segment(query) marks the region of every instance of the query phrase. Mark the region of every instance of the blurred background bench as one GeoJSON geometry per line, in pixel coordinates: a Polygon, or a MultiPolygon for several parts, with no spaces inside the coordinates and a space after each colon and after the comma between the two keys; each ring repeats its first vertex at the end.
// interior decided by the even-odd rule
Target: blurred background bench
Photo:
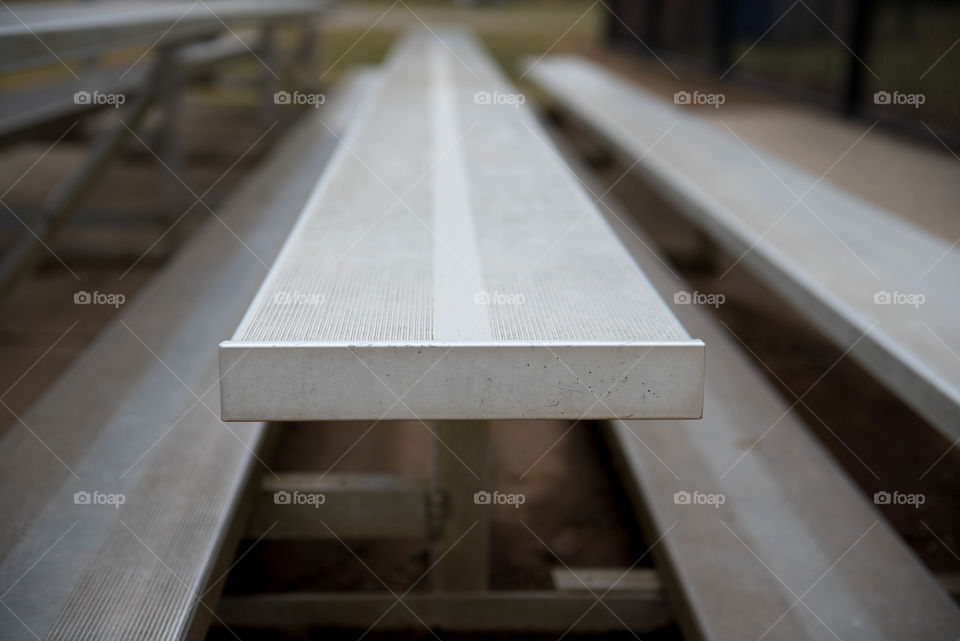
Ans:
{"type": "MultiPolygon", "coordinates": [[[[0,296],[5,295],[34,264],[59,229],[80,204],[127,141],[138,129],[152,102],[161,104],[164,120],[157,134],[158,159],[173,176],[167,187],[177,189],[178,174],[182,171],[181,108],[184,81],[207,75],[211,67],[247,53],[261,63],[265,79],[262,92],[265,116],[273,113],[274,91],[280,88],[283,65],[277,55],[276,29],[284,24],[295,23],[304,29],[306,58],[313,62],[316,51],[308,44],[316,29],[316,18],[324,12],[327,4],[312,0],[286,0],[264,3],[242,0],[216,0],[209,3],[123,4],[50,4],[6,5],[0,15],[0,72],[21,73],[39,67],[52,67],[55,73],[52,82],[26,82],[23,89],[6,92],[0,104],[0,141],[23,139],[45,126],[113,106],[120,114],[119,121],[100,135],[87,158],[34,216],[34,220],[0,262],[0,296]],[[108,55],[140,47],[143,52],[130,64],[102,63],[108,55]],[[260,32],[253,38],[234,29],[256,24],[260,32]]],[[[183,209],[183,199],[163,194],[173,210],[183,209]]]]}
{"type": "Polygon", "coordinates": [[[869,371],[951,439],[960,438],[960,369],[951,345],[960,345],[960,305],[956,296],[960,257],[953,249],[954,245],[887,212],[771,155],[756,152],[729,130],[692,116],[586,60],[574,58],[548,58],[531,64],[528,75],[563,109],[613,149],[658,192],[736,259],[727,271],[741,262],[869,371]]]}
{"type": "Polygon", "coordinates": [[[373,76],[364,73],[346,81],[321,114],[312,114],[288,133],[220,212],[240,240],[222,232],[221,221],[210,220],[51,388],[2,440],[0,462],[5,520],[0,581],[6,591],[0,623],[4,639],[151,638],[203,638],[248,514],[268,436],[266,423],[223,424],[219,418],[216,352],[205,348],[235,327],[264,272],[261,261],[276,254],[348,123],[353,109],[369,88],[373,76]],[[122,496],[122,506],[97,503],[97,496],[122,496]],[[69,544],[49,555],[43,553],[69,534],[69,544]]]}

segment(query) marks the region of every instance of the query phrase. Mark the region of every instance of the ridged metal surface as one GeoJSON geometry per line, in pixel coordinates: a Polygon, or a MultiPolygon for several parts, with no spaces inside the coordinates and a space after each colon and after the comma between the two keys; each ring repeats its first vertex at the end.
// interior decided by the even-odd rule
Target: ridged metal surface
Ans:
{"type": "Polygon", "coordinates": [[[170,43],[185,38],[202,38],[226,29],[235,30],[245,25],[274,21],[309,20],[327,10],[331,4],[322,0],[275,0],[268,2],[253,0],[211,0],[207,2],[99,2],[95,4],[44,2],[15,4],[0,11],[0,71],[13,71],[34,66],[50,65],[60,59],[91,56],[125,48],[170,43]]]}
{"type": "Polygon", "coordinates": [[[242,340],[426,340],[432,336],[431,282],[430,181],[422,179],[430,167],[429,120],[422,116],[428,112],[429,96],[416,81],[418,68],[404,65],[403,60],[395,57],[376,96],[365,109],[373,112],[362,129],[346,141],[335,168],[325,176],[321,194],[316,194],[306,216],[302,217],[283,254],[288,258],[275,264],[261,293],[260,301],[242,335],[242,340]]]}
{"type": "Polygon", "coordinates": [[[671,340],[689,338],[631,258],[625,252],[597,212],[596,197],[585,190],[555,150],[526,105],[519,108],[475,104],[471,97],[478,91],[505,91],[509,83],[470,46],[457,49],[461,58],[482,76],[478,81],[464,70],[459,74],[463,123],[477,123],[477,135],[467,135],[463,143],[471,190],[471,204],[477,220],[478,239],[488,291],[508,294],[519,293],[525,301],[523,305],[491,305],[489,309],[494,338],[505,341],[671,340]]]}
{"type": "MultiPolygon", "coordinates": [[[[702,641],[806,641],[826,639],[849,641],[954,641],[960,637],[960,609],[947,592],[798,417],[736,340],[705,309],[688,305],[676,307],[681,321],[710,345],[702,421],[619,421],[602,424],[626,491],[643,522],[654,559],[667,588],[674,614],[686,639],[702,641]],[[712,504],[678,501],[677,492],[722,495],[723,501],[712,504]]],[[[671,291],[678,284],[649,253],[651,242],[634,223],[633,254],[662,294],[671,291]]]]}
{"type": "MultiPolygon", "coordinates": [[[[5,607],[0,609],[0,638],[10,641],[40,638],[73,641],[91,639],[182,640],[207,612],[197,599],[215,578],[214,568],[263,436],[263,423],[223,424],[218,418],[216,343],[237,323],[265,270],[262,264],[275,256],[336,143],[318,116],[297,127],[218,213],[243,244],[217,221],[206,225],[176,259],[136,297],[86,351],[0,441],[0,589],[5,607]],[[121,507],[75,504],[74,492],[122,493],[126,499],[121,507]]],[[[356,84],[352,96],[338,111],[322,112],[333,132],[340,132],[361,84],[356,84]]]]}
{"type": "Polygon", "coordinates": [[[457,30],[423,31],[406,36],[388,58],[380,91],[358,110],[343,145],[313,195],[233,338],[221,344],[221,415],[228,420],[304,420],[548,418],[692,418],[701,412],[704,343],[690,338],[599,215],[595,204],[560,158],[528,107],[473,38],[457,30]]]}
{"type": "Polygon", "coordinates": [[[526,105],[476,103],[475,95],[518,95],[471,39],[456,32],[441,32],[442,43],[426,32],[407,38],[390,57],[381,93],[358,118],[364,119],[304,215],[234,340],[238,342],[346,341],[351,343],[430,341],[443,339],[433,323],[450,301],[437,299],[436,280],[442,271],[467,271],[463,282],[479,284],[480,291],[459,292],[471,301],[478,292],[523,304],[491,304],[483,307],[493,341],[669,341],[689,338],[597,214],[593,201],[559,158],[526,105]],[[433,253],[444,250],[438,217],[451,214],[436,210],[434,173],[456,164],[463,166],[464,203],[475,230],[479,264],[473,267],[463,255],[436,261],[433,253]],[[457,122],[455,131],[438,143],[436,92],[448,90],[457,122]],[[435,70],[440,64],[448,79],[435,70]]]}
{"type": "MultiPolygon", "coordinates": [[[[235,439],[224,433],[224,426],[204,407],[196,405],[182,421],[182,429],[155,447],[137,484],[128,492],[131,498],[118,515],[122,522],[113,526],[77,582],[47,637],[52,641],[104,638],[105,631],[116,630],[121,638],[176,639],[188,625],[195,610],[204,608],[196,600],[205,590],[206,573],[216,557],[219,540],[229,523],[240,488],[238,482],[250,465],[252,451],[258,447],[258,431],[251,433],[249,428],[239,430],[235,439]]],[[[216,409],[216,397],[204,400],[216,409]]]]}

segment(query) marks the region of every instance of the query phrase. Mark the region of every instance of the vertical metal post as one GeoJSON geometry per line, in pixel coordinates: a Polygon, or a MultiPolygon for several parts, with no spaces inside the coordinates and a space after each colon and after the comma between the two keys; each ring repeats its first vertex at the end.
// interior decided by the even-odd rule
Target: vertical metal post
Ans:
{"type": "Polygon", "coordinates": [[[861,60],[866,60],[868,55],[869,41],[873,27],[873,21],[875,10],[875,3],[871,0],[856,0],[851,19],[850,52],[848,58],[847,82],[845,87],[841,109],[846,116],[857,116],[864,110],[861,102],[864,93],[865,79],[865,68],[861,60]]]}
{"type": "Polygon", "coordinates": [[[605,38],[607,46],[614,46],[618,45],[619,36],[618,21],[615,13],[620,9],[617,0],[609,0],[606,4],[607,14],[605,24],[605,38]]]}
{"type": "Polygon", "coordinates": [[[179,50],[175,45],[160,47],[158,62],[155,70],[157,91],[162,114],[158,155],[166,167],[161,169],[163,176],[161,183],[164,187],[163,199],[167,202],[170,216],[176,218],[182,213],[188,203],[186,191],[182,183],[183,159],[182,134],[181,127],[183,95],[183,76],[179,58],[179,50]]]}
{"type": "Polygon", "coordinates": [[[300,57],[300,64],[308,79],[303,85],[309,89],[315,89],[319,87],[320,81],[320,18],[307,18],[303,27],[300,57]]]}
{"type": "Polygon", "coordinates": [[[268,125],[277,120],[277,105],[275,101],[275,93],[281,89],[280,75],[280,57],[277,42],[276,25],[268,22],[263,27],[260,36],[259,48],[261,52],[264,67],[262,79],[263,84],[262,88],[263,96],[261,115],[264,123],[268,125]]]}
{"type": "Polygon", "coordinates": [[[718,74],[723,74],[729,69],[733,62],[732,52],[735,41],[736,17],[737,3],[733,0],[719,0],[713,5],[716,12],[713,59],[713,64],[718,74]]]}
{"type": "Polygon", "coordinates": [[[141,94],[122,111],[121,122],[95,140],[93,147],[82,163],[48,193],[35,220],[31,222],[30,231],[24,231],[11,247],[7,248],[0,262],[0,299],[11,292],[19,281],[30,272],[42,256],[45,246],[52,240],[100,178],[112,159],[120,153],[130,136],[130,132],[139,126],[153,98],[153,94],[148,90],[141,94]]]}
{"type": "Polygon", "coordinates": [[[433,588],[438,591],[482,591],[488,589],[490,550],[490,515],[491,505],[475,502],[476,493],[489,490],[489,450],[490,424],[484,421],[439,421],[432,427],[438,439],[434,444],[434,475],[435,493],[444,496],[444,518],[434,545],[434,559],[441,559],[432,570],[433,588]]]}
{"type": "Polygon", "coordinates": [[[648,46],[654,51],[659,51],[662,49],[664,40],[663,35],[663,8],[661,0],[647,0],[645,4],[645,39],[648,46]]]}

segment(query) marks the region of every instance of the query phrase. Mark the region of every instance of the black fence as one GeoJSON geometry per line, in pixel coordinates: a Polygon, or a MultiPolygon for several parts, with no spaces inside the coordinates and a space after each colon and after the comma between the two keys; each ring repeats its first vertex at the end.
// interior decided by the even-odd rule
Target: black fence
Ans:
{"type": "Polygon", "coordinates": [[[666,59],[682,58],[709,69],[724,78],[761,84],[804,100],[813,101],[848,114],[882,121],[930,136],[927,126],[951,146],[960,146],[960,0],[605,0],[610,10],[608,37],[611,44],[631,47],[648,54],[648,47],[666,59]]]}

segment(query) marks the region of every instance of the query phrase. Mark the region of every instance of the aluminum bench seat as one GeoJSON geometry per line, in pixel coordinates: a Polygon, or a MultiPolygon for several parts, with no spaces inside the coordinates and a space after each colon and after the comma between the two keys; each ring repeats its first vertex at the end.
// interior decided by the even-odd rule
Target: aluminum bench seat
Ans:
{"type": "MultiPolygon", "coordinates": [[[[657,568],[666,588],[673,613],[686,639],[708,641],[840,639],[854,641],[878,639],[952,641],[960,637],[960,608],[793,411],[789,402],[768,382],[739,341],[718,323],[710,311],[696,305],[678,305],[674,308],[681,323],[711,346],[706,368],[704,418],[699,421],[609,421],[601,424],[625,490],[643,525],[657,568]],[[723,496],[711,503],[696,497],[723,496]]],[[[661,295],[692,288],[669,273],[650,251],[655,244],[625,211],[617,216],[632,227],[620,235],[661,295]]]]}
{"type": "Polygon", "coordinates": [[[948,241],[928,233],[886,211],[797,168],[774,155],[749,149],[726,130],[690,115],[591,62],[575,57],[548,57],[529,67],[528,77],[562,109],[615,150],[662,195],[786,299],[842,349],[847,351],[865,368],[952,440],[960,437],[960,301],[957,276],[960,272],[960,254],[948,241]]]}
{"type": "Polygon", "coordinates": [[[5,91],[0,103],[0,136],[7,136],[59,119],[103,106],[75,99],[75,94],[82,91],[91,96],[95,91],[104,94],[124,94],[125,100],[130,100],[133,92],[139,91],[147,76],[148,66],[135,68],[125,75],[127,68],[99,68],[84,72],[78,79],[67,75],[63,80],[18,90],[5,91]]]}
{"type": "Polygon", "coordinates": [[[107,2],[68,4],[54,2],[8,3],[0,7],[0,72],[14,71],[46,64],[52,65],[96,56],[106,52],[135,47],[151,47],[189,40],[265,21],[299,20],[324,13],[331,5],[323,0],[274,0],[270,2],[251,0],[211,0],[207,2],[145,2],[141,3],[107,2]]]}
{"type": "MultiPolygon", "coordinates": [[[[149,64],[124,65],[94,68],[82,72],[77,78],[65,74],[62,80],[18,90],[6,91],[0,101],[0,137],[12,135],[55,120],[83,113],[87,110],[111,106],[76,98],[80,91],[92,97],[96,91],[102,94],[123,94],[125,104],[146,88],[151,69],[149,64]]],[[[177,61],[188,80],[191,75],[206,71],[210,66],[255,52],[258,45],[254,34],[245,33],[237,36],[230,34],[207,41],[184,46],[177,54],[177,61]]]]}
{"type": "Polygon", "coordinates": [[[407,36],[387,59],[380,88],[369,96],[234,336],[221,345],[221,409],[225,420],[454,419],[627,417],[634,418],[700,417],[704,344],[688,335],[627,254],[551,144],[527,105],[477,43],[461,31],[423,32],[407,36]]]}
{"type": "Polygon", "coordinates": [[[270,261],[276,254],[330,156],[360,94],[369,86],[369,76],[358,77],[323,111],[295,127],[218,213],[223,222],[211,220],[149,285],[138,294],[57,381],[0,439],[0,603],[0,638],[5,640],[166,639],[202,638],[233,551],[235,524],[246,488],[260,464],[256,457],[265,437],[265,423],[223,424],[218,417],[216,341],[236,325],[270,261]]]}
{"type": "Polygon", "coordinates": [[[229,33],[213,39],[196,43],[185,47],[179,52],[179,62],[186,70],[202,70],[210,66],[232,59],[261,54],[257,51],[260,47],[260,34],[255,30],[247,30],[239,33],[229,33]]]}

